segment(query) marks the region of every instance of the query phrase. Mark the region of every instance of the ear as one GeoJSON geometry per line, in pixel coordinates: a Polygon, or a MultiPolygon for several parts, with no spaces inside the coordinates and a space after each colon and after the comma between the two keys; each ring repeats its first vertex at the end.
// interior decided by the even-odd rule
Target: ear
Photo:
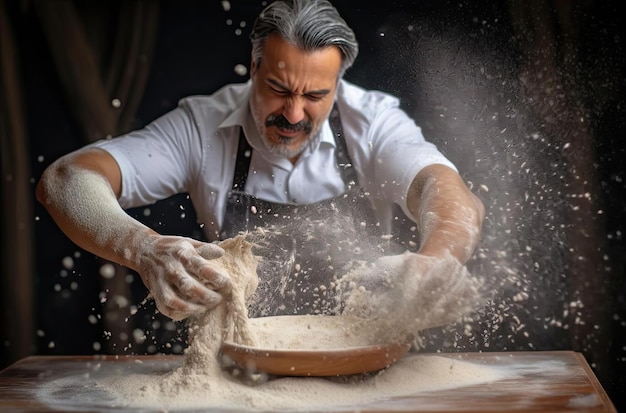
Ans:
{"type": "Polygon", "coordinates": [[[250,77],[253,77],[255,74],[257,70],[257,67],[253,58],[251,56],[250,71],[250,77]]]}

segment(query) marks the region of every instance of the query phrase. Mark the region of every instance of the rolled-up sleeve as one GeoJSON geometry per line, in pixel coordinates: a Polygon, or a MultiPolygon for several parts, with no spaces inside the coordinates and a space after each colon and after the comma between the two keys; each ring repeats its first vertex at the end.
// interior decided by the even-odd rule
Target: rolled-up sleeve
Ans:
{"type": "Polygon", "coordinates": [[[378,210],[384,215],[383,210],[389,210],[391,202],[399,205],[410,218],[406,201],[409,188],[414,179],[423,168],[435,164],[443,164],[457,171],[455,165],[442,154],[435,145],[426,140],[420,128],[408,114],[400,108],[399,98],[380,91],[366,90],[342,80],[339,90],[340,111],[348,148],[352,148],[351,155],[356,165],[360,184],[370,195],[378,210]]]}
{"type": "Polygon", "coordinates": [[[124,209],[149,204],[187,190],[190,178],[196,172],[192,171],[198,162],[189,155],[200,153],[200,142],[195,124],[187,111],[180,107],[157,119],[142,129],[111,139],[99,141],[91,145],[105,150],[111,154],[119,165],[122,176],[122,189],[119,203],[124,209]]]}
{"type": "Polygon", "coordinates": [[[456,170],[455,165],[442,154],[435,145],[425,140],[421,130],[405,112],[396,107],[389,107],[377,114],[370,125],[369,138],[372,143],[372,153],[371,166],[373,170],[373,175],[381,193],[388,199],[402,206],[406,203],[406,196],[409,188],[415,177],[423,168],[435,164],[442,164],[456,170]]]}

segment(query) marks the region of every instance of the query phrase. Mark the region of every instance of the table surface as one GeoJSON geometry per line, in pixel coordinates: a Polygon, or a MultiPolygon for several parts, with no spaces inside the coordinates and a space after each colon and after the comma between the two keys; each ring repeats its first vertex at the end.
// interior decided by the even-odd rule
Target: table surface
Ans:
{"type": "MultiPolygon", "coordinates": [[[[517,369],[515,376],[490,382],[446,390],[424,391],[399,398],[391,398],[382,405],[359,406],[359,410],[365,412],[392,410],[397,411],[477,412],[494,411],[523,412],[616,412],[615,408],[584,358],[580,353],[568,351],[533,352],[441,353],[419,355],[425,357],[446,357],[489,366],[500,366],[517,369]],[[558,375],[550,366],[559,367],[558,375]]],[[[101,374],[120,375],[138,373],[156,374],[176,368],[182,361],[182,356],[31,356],[23,359],[0,372],[0,411],[25,412],[47,412],[69,409],[62,402],[63,397],[86,389],[59,389],[57,401],[44,401],[37,398],[37,388],[56,379],[72,376],[80,377],[97,362],[101,374]]],[[[70,410],[95,412],[120,411],[119,408],[107,407],[104,400],[79,406],[72,405],[70,410]]],[[[128,412],[149,410],[143,409],[127,409],[128,412]]],[[[212,411],[209,406],[205,411],[212,411]]]]}

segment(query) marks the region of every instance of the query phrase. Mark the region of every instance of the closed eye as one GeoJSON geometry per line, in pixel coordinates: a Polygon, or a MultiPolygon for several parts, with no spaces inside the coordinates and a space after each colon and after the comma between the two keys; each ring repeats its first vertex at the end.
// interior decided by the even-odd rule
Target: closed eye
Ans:
{"type": "Polygon", "coordinates": [[[285,97],[294,96],[301,96],[305,97],[308,101],[316,102],[321,100],[329,94],[331,93],[331,89],[326,89],[312,90],[307,93],[301,94],[296,94],[277,81],[272,79],[267,79],[266,82],[267,86],[272,92],[278,96],[285,97]]]}
{"type": "Polygon", "coordinates": [[[311,101],[319,101],[323,99],[326,95],[324,94],[304,94],[305,98],[311,101]]]}
{"type": "Polygon", "coordinates": [[[286,96],[291,94],[291,92],[286,90],[280,90],[270,86],[270,90],[274,93],[281,96],[286,96]]]}

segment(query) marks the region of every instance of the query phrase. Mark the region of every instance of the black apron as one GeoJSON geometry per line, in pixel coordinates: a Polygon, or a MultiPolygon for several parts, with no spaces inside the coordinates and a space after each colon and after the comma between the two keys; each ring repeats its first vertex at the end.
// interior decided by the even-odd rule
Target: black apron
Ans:
{"type": "Polygon", "coordinates": [[[347,150],[338,110],[334,106],[329,117],[329,123],[335,139],[337,149],[336,162],[348,191],[337,197],[306,205],[281,204],[265,201],[244,192],[252,155],[252,149],[241,129],[232,188],[227,201],[225,215],[220,236],[221,240],[244,232],[256,246],[253,251],[261,257],[258,269],[259,286],[249,306],[250,317],[297,314],[333,314],[338,310],[334,294],[335,281],[359,262],[370,262],[381,256],[402,252],[408,247],[408,243],[383,237],[369,199],[358,186],[357,177],[347,150]]]}

